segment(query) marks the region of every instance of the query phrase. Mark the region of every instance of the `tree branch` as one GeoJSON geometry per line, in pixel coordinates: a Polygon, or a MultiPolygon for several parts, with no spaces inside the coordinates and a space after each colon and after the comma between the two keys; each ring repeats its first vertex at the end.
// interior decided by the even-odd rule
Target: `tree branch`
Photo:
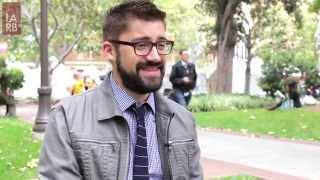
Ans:
{"type": "Polygon", "coordinates": [[[224,47],[226,46],[229,40],[229,36],[233,34],[230,33],[231,30],[232,32],[233,22],[233,17],[236,11],[236,8],[241,1],[237,0],[229,0],[224,12],[222,19],[221,26],[221,32],[224,32],[221,40],[222,40],[223,43],[222,43],[224,47]]]}
{"type": "Polygon", "coordinates": [[[54,29],[50,32],[48,40],[48,45],[52,39],[57,31],[59,26],[58,20],[56,16],[53,12],[51,8],[49,6],[49,11],[50,13],[54,19],[55,24],[54,29]]]}
{"type": "Polygon", "coordinates": [[[240,2],[239,0],[231,0],[229,1],[228,2],[228,3],[225,9],[223,16],[222,23],[221,22],[222,27],[225,27],[228,21],[234,18],[233,17],[233,16],[235,13],[236,8],[240,2]]]}
{"type": "Polygon", "coordinates": [[[40,16],[40,11],[36,16],[32,17],[31,22],[32,30],[36,41],[39,46],[40,46],[40,42],[39,37],[37,31],[36,18],[40,16]]]}
{"type": "Polygon", "coordinates": [[[57,65],[54,67],[50,69],[49,73],[52,74],[55,69],[61,64],[62,64],[67,56],[72,50],[74,47],[74,46],[78,44],[81,38],[83,30],[83,23],[81,23],[80,26],[79,31],[76,38],[75,39],[70,45],[67,49],[62,55],[62,56],[59,57],[59,61],[57,65]]]}

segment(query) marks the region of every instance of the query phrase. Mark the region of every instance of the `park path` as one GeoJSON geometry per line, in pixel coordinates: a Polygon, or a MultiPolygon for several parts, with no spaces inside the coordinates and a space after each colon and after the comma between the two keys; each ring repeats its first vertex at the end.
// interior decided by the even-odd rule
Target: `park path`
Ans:
{"type": "MultiPolygon", "coordinates": [[[[320,179],[320,144],[314,143],[297,142],[265,138],[250,137],[237,134],[210,131],[198,129],[199,142],[201,149],[203,169],[204,169],[205,179],[217,177],[230,176],[244,174],[259,177],[263,179],[282,180],[295,180],[310,179],[315,180],[320,179]]],[[[37,105],[30,103],[19,103],[17,106],[17,115],[23,120],[29,123],[33,123],[37,112],[37,105]]],[[[4,108],[3,105],[0,109],[0,114],[4,114],[4,108]]]]}

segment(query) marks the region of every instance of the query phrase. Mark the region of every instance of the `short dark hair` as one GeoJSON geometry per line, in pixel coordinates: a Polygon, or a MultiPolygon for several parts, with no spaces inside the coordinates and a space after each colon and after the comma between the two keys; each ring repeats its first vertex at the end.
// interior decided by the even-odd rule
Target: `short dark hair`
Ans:
{"type": "Polygon", "coordinates": [[[184,51],[187,51],[187,49],[182,49],[179,51],[179,55],[182,55],[184,51]]]}
{"type": "Polygon", "coordinates": [[[133,0],[123,3],[111,8],[106,14],[104,18],[103,31],[103,41],[110,40],[116,40],[119,38],[120,34],[124,32],[128,27],[128,23],[130,20],[135,18],[140,19],[147,21],[151,21],[160,20],[165,24],[166,13],[157,8],[157,6],[148,0],[133,0]]]}

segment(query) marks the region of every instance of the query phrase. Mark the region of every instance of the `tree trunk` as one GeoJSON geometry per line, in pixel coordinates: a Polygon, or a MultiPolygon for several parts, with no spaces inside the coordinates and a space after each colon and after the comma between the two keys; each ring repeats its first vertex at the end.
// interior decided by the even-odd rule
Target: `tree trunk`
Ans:
{"type": "Polygon", "coordinates": [[[251,58],[250,60],[248,59],[246,63],[245,79],[245,94],[250,95],[250,91],[251,79],[251,68],[250,66],[251,62],[251,58]]]}
{"type": "Polygon", "coordinates": [[[11,103],[7,104],[6,105],[6,114],[4,115],[9,116],[16,116],[16,104],[14,103],[11,104],[11,103]]]}
{"type": "Polygon", "coordinates": [[[218,51],[218,60],[217,73],[215,77],[216,78],[215,82],[215,92],[218,93],[232,93],[232,83],[233,67],[234,47],[234,46],[225,47],[221,45],[220,44],[218,51]]]}
{"type": "Polygon", "coordinates": [[[246,37],[247,42],[246,44],[247,54],[246,52],[247,56],[246,66],[245,77],[245,94],[249,95],[250,94],[251,78],[251,69],[252,53],[252,49],[251,36],[251,32],[249,29],[249,33],[246,37]]]}
{"type": "Polygon", "coordinates": [[[218,39],[217,37],[218,45],[218,52],[217,67],[215,79],[215,93],[232,93],[232,86],[233,64],[234,50],[237,39],[237,28],[233,17],[236,12],[237,7],[241,1],[235,0],[230,0],[226,1],[222,0],[217,4],[219,5],[218,10],[216,26],[217,24],[217,31],[218,39]]]}

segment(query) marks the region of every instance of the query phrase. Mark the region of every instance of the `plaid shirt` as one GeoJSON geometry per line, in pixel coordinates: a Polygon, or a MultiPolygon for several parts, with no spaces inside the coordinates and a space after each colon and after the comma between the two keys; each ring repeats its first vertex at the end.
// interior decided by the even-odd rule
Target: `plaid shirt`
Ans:
{"type": "MultiPolygon", "coordinates": [[[[146,102],[150,106],[147,109],[145,116],[145,122],[147,137],[147,146],[149,165],[148,164],[149,170],[150,180],[158,180],[162,179],[162,175],[161,162],[159,153],[158,148],[158,144],[156,132],[155,115],[155,104],[154,95],[155,94],[151,93],[148,98],[146,102]]],[[[110,80],[112,89],[119,107],[128,123],[130,132],[130,148],[129,169],[128,180],[132,180],[133,162],[133,153],[135,145],[136,139],[136,119],[134,113],[128,109],[132,104],[136,103],[133,97],[129,96],[114,80],[111,73],[109,80],[110,80]]]]}

